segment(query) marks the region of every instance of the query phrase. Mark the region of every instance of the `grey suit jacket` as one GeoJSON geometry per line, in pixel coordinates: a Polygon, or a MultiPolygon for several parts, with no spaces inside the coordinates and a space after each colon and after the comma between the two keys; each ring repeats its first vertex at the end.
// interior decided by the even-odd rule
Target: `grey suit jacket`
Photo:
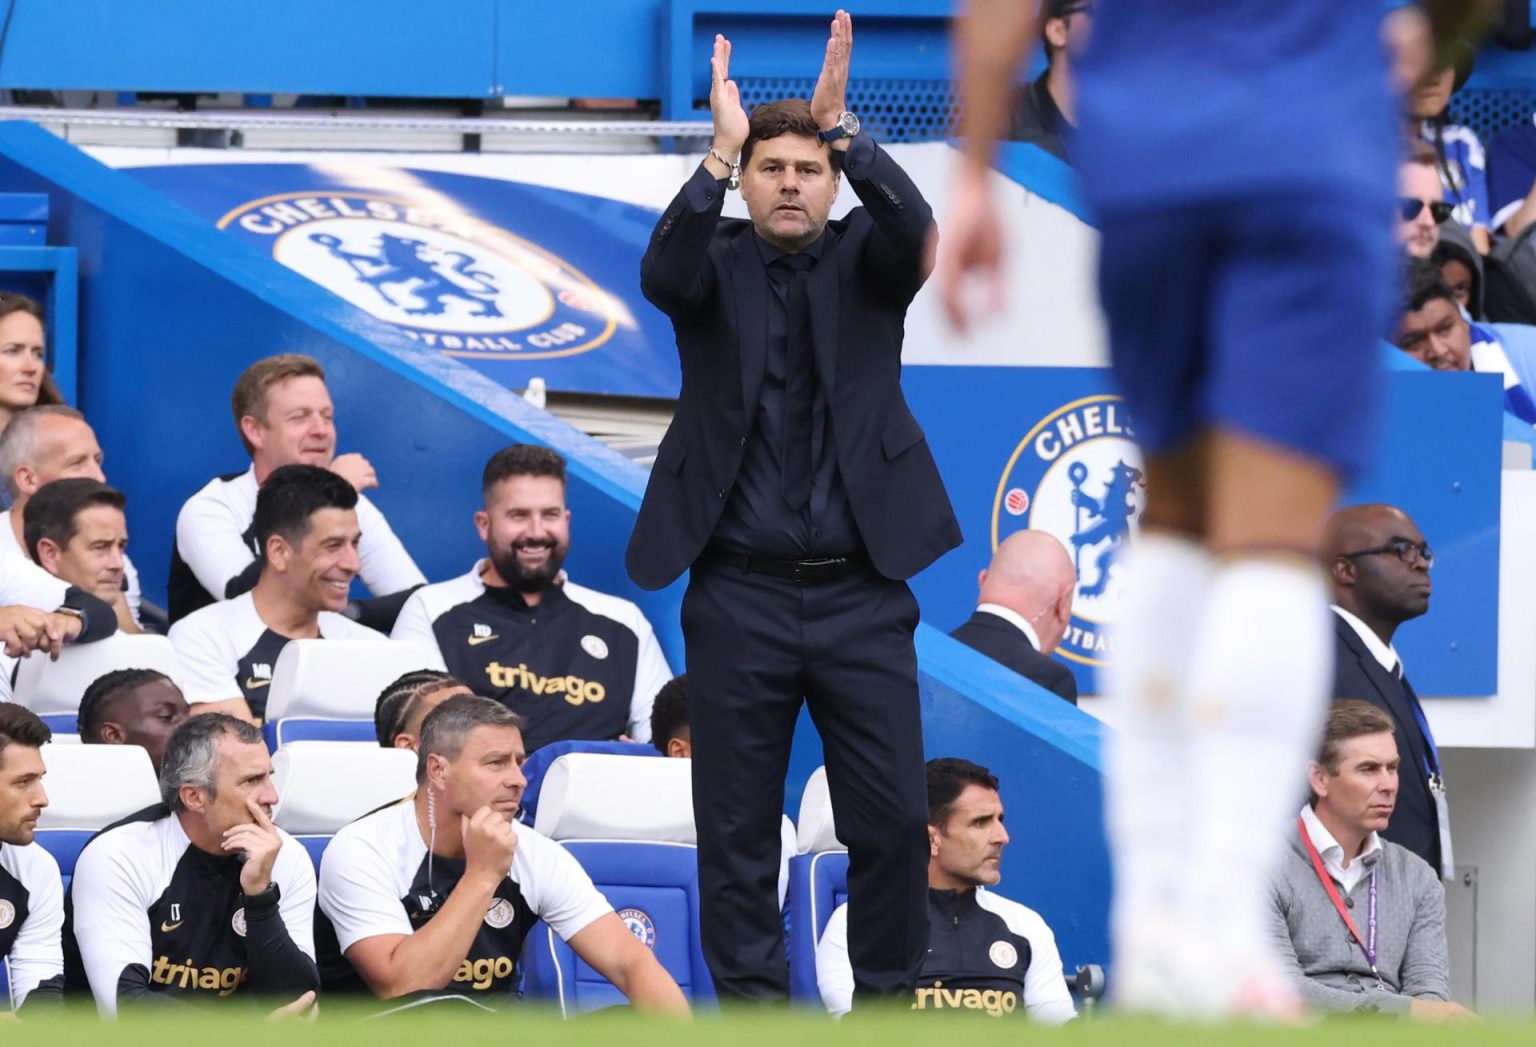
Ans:
{"type": "MultiPolygon", "coordinates": [[[[1282,866],[1270,890],[1270,930],[1277,950],[1295,978],[1305,1000],[1316,1009],[1333,1012],[1370,1011],[1405,1013],[1414,998],[1449,1000],[1449,979],[1444,892],[1438,876],[1420,856],[1384,839],[1382,851],[1373,859],[1377,875],[1378,970],[1384,985],[1379,987],[1361,948],[1351,936],[1318,877],[1293,822],[1282,866]]],[[[1350,912],[1360,933],[1367,934],[1369,876],[1364,876],[1347,896],[1336,883],[1341,897],[1353,902],[1350,912]]]]}

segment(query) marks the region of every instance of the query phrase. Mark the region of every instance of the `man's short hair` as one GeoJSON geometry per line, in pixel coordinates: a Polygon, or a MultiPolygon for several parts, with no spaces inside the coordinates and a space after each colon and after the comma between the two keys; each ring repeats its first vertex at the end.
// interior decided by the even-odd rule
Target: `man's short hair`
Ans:
{"type": "Polygon", "coordinates": [[[4,766],[6,748],[13,744],[29,748],[39,749],[53,738],[51,730],[35,713],[25,707],[11,703],[0,703],[0,769],[4,766]]]}
{"type": "Polygon", "coordinates": [[[1039,22],[1039,29],[1044,53],[1048,64],[1053,62],[1058,49],[1052,46],[1045,33],[1045,23],[1054,19],[1068,19],[1074,14],[1092,8],[1091,0],[1044,0],[1041,6],[1039,22]]]}
{"type": "Polygon", "coordinates": [[[418,750],[417,783],[425,783],[429,755],[439,755],[451,762],[459,757],[470,733],[477,727],[486,726],[512,727],[522,730],[524,719],[496,700],[470,695],[461,695],[448,699],[427,715],[423,724],[418,750]]]}
{"type": "Polygon", "coordinates": [[[1341,750],[1344,743],[1355,738],[1381,733],[1395,733],[1395,724],[1390,715],[1370,703],[1357,699],[1345,699],[1333,703],[1329,711],[1322,742],[1316,760],[1329,775],[1337,775],[1340,769],[1341,750]]]}
{"type": "MultiPolygon", "coordinates": [[[[0,319],[15,313],[25,313],[35,318],[46,334],[46,316],[40,303],[26,295],[10,291],[0,291],[0,319]]],[[[51,369],[45,368],[38,390],[38,395],[34,405],[55,405],[62,404],[63,400],[53,376],[51,369]]]]}
{"type": "Polygon", "coordinates": [[[77,716],[77,730],[83,743],[92,744],[100,742],[100,728],[108,720],[108,711],[115,702],[145,684],[159,681],[173,682],[165,673],[152,669],[118,669],[100,676],[87,687],[81,700],[77,716]]]}
{"type": "Polygon", "coordinates": [[[125,512],[126,496],[119,490],[91,478],[71,477],[56,480],[44,485],[26,502],[23,512],[25,547],[33,560],[39,561],[38,546],[43,537],[49,539],[62,549],[68,546],[78,532],[77,520],[80,513],[90,508],[104,506],[125,512]]]}
{"type": "Polygon", "coordinates": [[[962,758],[944,757],[927,761],[926,776],[929,812],[929,824],[941,828],[946,825],[958,799],[968,786],[975,785],[997,792],[1000,781],[986,768],[962,758]]]}
{"type": "Polygon", "coordinates": [[[1431,260],[1414,258],[1408,268],[1405,299],[1403,306],[1404,315],[1421,310],[1430,300],[1443,299],[1456,306],[1454,293],[1443,272],[1442,266],[1431,260]]]}
{"type": "Polygon", "coordinates": [[[221,736],[232,736],[241,744],[255,744],[264,742],[261,731],[250,723],[224,713],[207,713],[191,716],[174,730],[167,742],[159,778],[162,801],[174,812],[186,810],[179,793],[182,785],[188,784],[207,790],[211,799],[216,796],[217,768],[217,741],[221,736]]]}
{"type": "Polygon", "coordinates": [[[1439,162],[1439,156],[1431,145],[1419,138],[1413,138],[1406,143],[1405,152],[1403,163],[1424,166],[1437,167],[1439,162]]]}
{"type": "Polygon", "coordinates": [[[276,533],[294,546],[301,544],[310,527],[311,518],[318,510],[331,509],[354,510],[358,502],[358,492],[348,481],[334,472],[317,466],[296,464],[282,466],[272,472],[258,492],[252,524],[254,536],[263,557],[268,539],[276,533]]]}
{"type": "Polygon", "coordinates": [[[742,147],[739,163],[743,169],[749,166],[756,142],[777,138],[785,134],[792,134],[816,140],[821,128],[812,114],[809,102],[802,98],[790,98],[758,105],[749,116],[749,134],[742,147]]]}
{"type": "Polygon", "coordinates": [[[670,679],[655,695],[651,717],[651,738],[653,746],[665,756],[668,742],[690,726],[690,709],[686,673],[670,679]]]}
{"type": "Polygon", "coordinates": [[[375,719],[376,736],[381,746],[391,748],[408,720],[417,701],[438,691],[453,687],[467,686],[462,680],[448,672],[432,669],[422,669],[406,672],[386,686],[376,700],[375,719]]]}
{"type": "Polygon", "coordinates": [[[558,452],[543,446],[527,444],[513,444],[496,452],[487,462],[482,475],[482,491],[487,494],[499,483],[508,478],[524,476],[555,478],[564,486],[567,482],[566,461],[558,452]]]}
{"type": "Polygon", "coordinates": [[[247,453],[254,454],[254,448],[245,437],[241,424],[243,417],[252,416],[264,421],[271,389],[279,383],[297,377],[315,377],[325,381],[325,373],[320,363],[311,356],[300,354],[281,354],[259,360],[249,366],[237,379],[231,396],[232,410],[237,432],[247,453]]]}
{"type": "Polygon", "coordinates": [[[0,435],[0,472],[14,501],[21,493],[14,480],[14,474],[19,466],[34,464],[37,453],[37,433],[41,420],[46,417],[62,417],[84,421],[84,416],[77,410],[64,404],[52,403],[30,407],[15,414],[0,435]]]}

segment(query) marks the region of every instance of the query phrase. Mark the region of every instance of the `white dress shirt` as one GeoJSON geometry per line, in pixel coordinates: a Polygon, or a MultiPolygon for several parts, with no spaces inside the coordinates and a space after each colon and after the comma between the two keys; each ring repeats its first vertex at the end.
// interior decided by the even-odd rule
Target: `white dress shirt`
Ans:
{"type": "Polygon", "coordinates": [[[1391,674],[1400,664],[1400,657],[1392,645],[1384,642],[1361,619],[1339,606],[1331,605],[1333,611],[1353,629],[1379,664],[1391,674]]]}
{"type": "Polygon", "coordinates": [[[1317,851],[1328,874],[1343,887],[1345,893],[1349,893],[1368,871],[1368,860],[1372,861],[1382,849],[1381,839],[1376,832],[1371,832],[1366,838],[1360,854],[1346,865],[1343,847],[1335,839],[1318,818],[1310,805],[1303,805],[1300,816],[1314,847],[1317,851]]]}
{"type": "Polygon", "coordinates": [[[1030,622],[1017,612],[1007,607],[992,603],[980,603],[975,611],[989,613],[1003,619],[1021,630],[1037,652],[1041,650],[1041,642],[1030,622]]]}

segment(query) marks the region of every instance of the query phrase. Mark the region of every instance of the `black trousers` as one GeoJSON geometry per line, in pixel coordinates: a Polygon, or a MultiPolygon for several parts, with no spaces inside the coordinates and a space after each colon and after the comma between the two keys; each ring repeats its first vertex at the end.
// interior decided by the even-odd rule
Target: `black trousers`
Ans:
{"type": "Polygon", "coordinates": [[[927,808],[913,634],[919,610],[908,586],[866,570],[821,584],[801,584],[702,561],[695,564],[681,610],[688,664],[693,761],[692,784],[697,827],[703,951],[721,999],[786,1000],[788,979],[776,884],[780,858],[779,826],[794,727],[804,698],[821,737],[838,836],[849,849],[849,952],[858,997],[911,993],[927,947],[927,808]]]}

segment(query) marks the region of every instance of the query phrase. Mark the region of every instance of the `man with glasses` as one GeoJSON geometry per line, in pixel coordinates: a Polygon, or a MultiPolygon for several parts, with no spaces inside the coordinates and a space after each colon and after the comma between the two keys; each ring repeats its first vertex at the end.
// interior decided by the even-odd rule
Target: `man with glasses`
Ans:
{"type": "Polygon", "coordinates": [[[1422,857],[1436,872],[1448,879],[1453,868],[1448,813],[1437,748],[1425,714],[1392,641],[1400,624],[1423,615],[1429,608],[1434,555],[1414,521],[1398,508],[1383,503],[1344,507],[1331,518],[1324,541],[1332,590],[1336,646],[1335,700],[1361,698],[1391,716],[1402,767],[1396,809],[1384,837],[1422,857]]]}
{"type": "Polygon", "coordinates": [[[1409,256],[1419,259],[1428,259],[1439,242],[1441,225],[1452,216],[1454,206],[1445,202],[1434,150],[1425,143],[1415,142],[1410,148],[1410,155],[1399,167],[1399,210],[1396,224],[1397,240],[1409,256]]]}
{"type": "Polygon", "coordinates": [[[1093,3],[1089,0],[1045,0],[1042,10],[1041,39],[1047,62],[1046,70],[1032,82],[1019,88],[1015,94],[1009,138],[1035,145],[1063,161],[1070,161],[1068,146],[1076,125],[1071,55],[1086,46],[1091,29],[1093,3]]]}

